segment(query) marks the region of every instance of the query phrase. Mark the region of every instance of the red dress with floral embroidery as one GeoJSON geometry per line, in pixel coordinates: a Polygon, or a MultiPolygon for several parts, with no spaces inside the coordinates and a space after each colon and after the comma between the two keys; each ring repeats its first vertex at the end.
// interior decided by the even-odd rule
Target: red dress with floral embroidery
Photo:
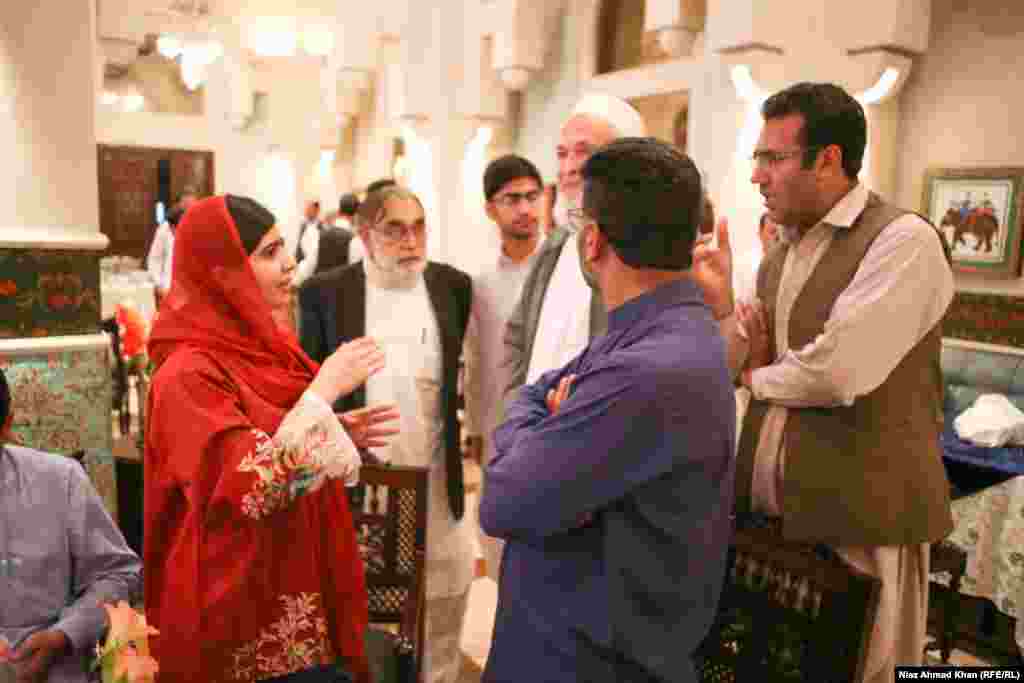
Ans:
{"type": "Polygon", "coordinates": [[[326,405],[305,416],[303,392],[317,368],[288,336],[273,328],[227,210],[220,196],[194,204],[177,230],[174,284],[160,311],[150,342],[150,355],[159,366],[150,389],[145,458],[145,598],[147,618],[160,632],[151,645],[160,667],[159,683],[208,683],[261,680],[339,661],[360,681],[369,681],[363,643],[367,614],[365,584],[343,482],[323,477],[314,454],[325,445],[324,420],[335,419],[326,405]]]}

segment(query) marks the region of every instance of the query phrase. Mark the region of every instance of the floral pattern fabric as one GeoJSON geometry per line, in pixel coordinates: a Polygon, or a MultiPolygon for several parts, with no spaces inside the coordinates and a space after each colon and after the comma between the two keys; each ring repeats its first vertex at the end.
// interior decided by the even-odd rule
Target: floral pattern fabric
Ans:
{"type": "Polygon", "coordinates": [[[238,649],[234,654],[233,679],[240,681],[256,681],[296,672],[330,663],[330,650],[326,618],[321,597],[319,593],[303,593],[293,596],[284,595],[280,597],[284,613],[277,621],[262,629],[258,639],[238,649]]]}
{"type": "MultiPolygon", "coordinates": [[[[961,593],[988,599],[1002,612],[1017,619],[1015,638],[1018,646],[1024,650],[1024,476],[1018,476],[969,496],[954,501],[952,507],[955,527],[948,539],[968,553],[967,571],[961,585],[961,593]]],[[[948,574],[937,577],[941,583],[948,585],[948,574]]]]}
{"type": "Polygon", "coordinates": [[[116,519],[117,492],[114,462],[112,454],[110,365],[107,346],[93,350],[61,351],[46,353],[0,356],[0,369],[5,375],[14,398],[12,440],[15,444],[64,455],[85,451],[84,464],[92,482],[103,500],[109,513],[116,519]]]}
{"type": "Polygon", "coordinates": [[[286,507],[299,497],[317,490],[322,486],[327,477],[341,477],[351,484],[357,480],[360,460],[357,450],[328,404],[311,392],[306,392],[292,411],[287,414],[273,438],[260,430],[252,430],[257,442],[254,451],[242,459],[237,471],[256,473],[256,478],[252,490],[244,496],[241,502],[243,514],[252,519],[258,520],[286,507]]]}

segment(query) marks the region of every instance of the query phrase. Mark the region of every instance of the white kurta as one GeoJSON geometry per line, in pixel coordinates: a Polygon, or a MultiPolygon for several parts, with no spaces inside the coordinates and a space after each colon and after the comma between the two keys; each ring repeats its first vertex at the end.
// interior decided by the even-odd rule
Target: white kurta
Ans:
{"type": "Polygon", "coordinates": [[[457,596],[466,591],[473,577],[473,560],[472,531],[465,519],[455,520],[450,509],[447,493],[441,406],[442,356],[439,331],[424,282],[421,276],[411,289],[383,289],[367,280],[366,334],[379,342],[386,353],[386,367],[366,382],[367,405],[394,403],[399,407],[401,432],[384,447],[373,451],[382,460],[398,465],[425,466],[430,468],[426,564],[426,591],[428,599],[457,596]]]}
{"type": "Polygon", "coordinates": [[[590,306],[592,291],[584,278],[579,262],[577,242],[579,233],[570,236],[564,243],[544,297],[527,373],[526,383],[534,383],[543,373],[563,366],[583,351],[590,341],[590,306]]]}
{"type": "Polygon", "coordinates": [[[296,287],[300,286],[315,273],[319,259],[320,227],[316,222],[305,225],[303,232],[299,244],[303,253],[304,258],[297,266],[293,281],[296,287]]]}
{"type": "Polygon", "coordinates": [[[164,222],[159,225],[147,256],[147,270],[156,287],[165,291],[169,290],[172,281],[173,265],[173,255],[174,235],[168,223],[164,222]]]}
{"type": "MultiPolygon", "coordinates": [[[[522,287],[541,243],[528,258],[518,264],[501,252],[494,268],[473,279],[473,319],[476,332],[475,354],[467,354],[465,394],[466,404],[466,430],[469,435],[480,435],[483,439],[483,465],[487,466],[493,455],[493,432],[500,422],[503,405],[503,389],[508,383],[507,370],[503,370],[504,334],[507,322],[519,298],[522,287]]],[[[497,580],[502,545],[502,541],[485,535],[481,531],[480,538],[488,575],[497,580]]]]}
{"type": "MultiPolygon", "coordinates": [[[[835,231],[849,228],[867,205],[868,189],[859,184],[837,203],[825,218],[791,246],[786,257],[775,304],[775,363],[752,373],[753,396],[772,403],[764,419],[756,451],[752,492],[754,508],[776,516],[780,514],[786,450],[783,436],[789,408],[846,406],[880,386],[907,353],[938,323],[952,299],[954,282],[933,228],[912,213],[897,219],[880,234],[868,250],[853,279],[835,303],[822,334],[801,349],[791,349],[788,337],[790,318],[797,297],[831,243],[835,231]],[[881,333],[886,343],[877,343],[881,333]]],[[[928,589],[928,544],[905,546],[835,548],[850,563],[882,580],[882,594],[869,648],[863,681],[893,681],[893,666],[920,664],[924,642],[928,589]]]]}
{"type": "Polygon", "coordinates": [[[499,424],[502,411],[503,388],[508,384],[502,374],[505,328],[518,300],[524,283],[540,244],[526,260],[517,263],[501,253],[494,268],[475,277],[473,283],[473,315],[476,332],[477,354],[466,359],[466,429],[468,434],[483,436],[485,445],[484,464],[490,461],[492,432],[499,424]]]}

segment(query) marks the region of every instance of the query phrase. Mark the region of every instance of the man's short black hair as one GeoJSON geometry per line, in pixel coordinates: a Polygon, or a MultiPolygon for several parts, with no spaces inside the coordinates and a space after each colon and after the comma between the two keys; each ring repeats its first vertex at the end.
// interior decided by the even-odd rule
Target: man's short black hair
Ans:
{"type": "Polygon", "coordinates": [[[807,169],[811,166],[819,151],[830,145],[838,145],[842,151],[843,169],[848,179],[856,179],[862,166],[867,139],[867,125],[863,108],[857,100],[839,86],[829,83],[811,83],[806,82],[793,85],[769,97],[762,106],[762,114],[765,120],[782,118],[794,114],[801,114],[804,122],[800,136],[800,142],[805,148],[802,166],[807,169]]]}
{"type": "Polygon", "coordinates": [[[185,210],[179,206],[176,206],[166,213],[166,222],[173,227],[177,227],[185,213],[185,210]]]}
{"type": "Polygon", "coordinates": [[[398,185],[397,181],[391,178],[382,178],[372,182],[367,186],[366,191],[367,196],[379,190],[392,186],[398,185]]]}
{"type": "Polygon", "coordinates": [[[653,138],[629,138],[619,139],[598,149],[581,168],[584,182],[583,211],[597,223],[623,262],[635,268],[683,270],[691,266],[692,251],[703,212],[704,194],[699,171],[690,158],[672,146],[653,138]]]}
{"type": "Polygon", "coordinates": [[[352,217],[357,213],[360,202],[355,194],[351,193],[347,193],[340,198],[338,213],[347,217],[352,217]]]}
{"type": "Polygon", "coordinates": [[[524,157],[512,154],[508,154],[491,161],[486,168],[483,179],[485,199],[489,201],[509,182],[523,178],[532,178],[538,184],[538,191],[543,189],[543,182],[540,174],[534,164],[524,157]]]}
{"type": "Polygon", "coordinates": [[[2,429],[11,413],[11,396],[9,386],[2,370],[0,373],[0,429],[2,429]]]}

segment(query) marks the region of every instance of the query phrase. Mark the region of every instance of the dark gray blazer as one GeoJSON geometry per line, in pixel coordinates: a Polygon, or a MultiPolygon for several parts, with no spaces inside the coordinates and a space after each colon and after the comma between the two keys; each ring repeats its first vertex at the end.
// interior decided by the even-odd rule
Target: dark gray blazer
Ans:
{"type": "MultiPolygon", "coordinates": [[[[524,283],[519,300],[509,319],[505,330],[503,366],[510,380],[505,389],[504,403],[508,403],[511,394],[526,382],[528,370],[543,304],[553,272],[563,248],[571,235],[564,227],[556,227],[543,244],[524,283]]],[[[599,293],[593,290],[590,302],[590,339],[605,333],[607,326],[607,314],[599,293]]]]}

